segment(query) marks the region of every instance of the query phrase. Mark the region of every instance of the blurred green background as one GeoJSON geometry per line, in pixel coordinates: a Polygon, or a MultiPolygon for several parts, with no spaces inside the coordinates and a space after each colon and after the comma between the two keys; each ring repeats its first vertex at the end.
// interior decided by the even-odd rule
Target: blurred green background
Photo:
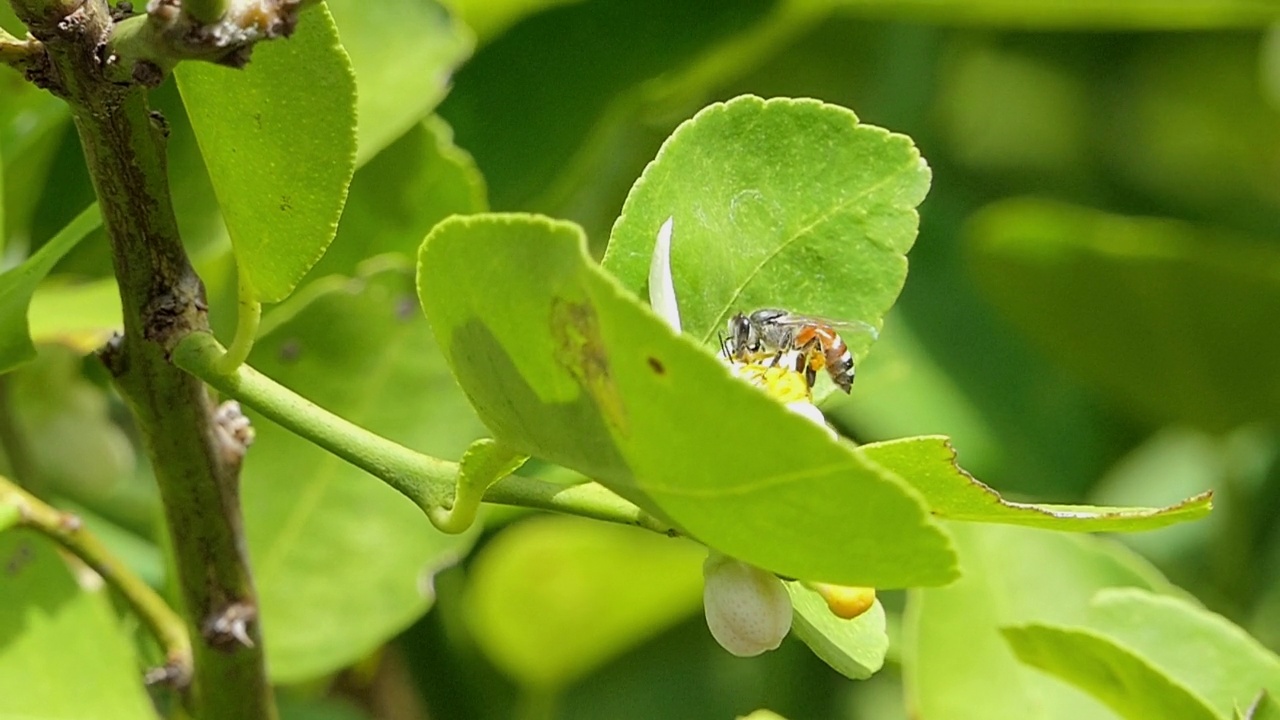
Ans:
{"type": "MultiPolygon", "coordinates": [[[[925,433],[950,434],[967,471],[1012,498],[1101,504],[1168,504],[1203,489],[1214,489],[1215,513],[1204,522],[1122,539],[1205,604],[1280,651],[1280,10],[1269,2],[1121,0],[1109,3],[967,1],[823,2],[822,0],[454,0],[452,20],[424,0],[457,50],[423,71],[451,78],[449,93],[428,122],[409,130],[359,170],[332,252],[311,277],[382,273],[367,304],[393,306],[411,291],[388,280],[396,271],[356,263],[382,251],[409,257],[431,224],[451,211],[530,210],[579,221],[600,254],[628,189],[672,129],[707,104],[742,94],[814,97],[853,109],[866,122],[911,135],[934,170],[907,285],[851,395],[824,408],[839,429],[862,442],[925,433]]],[[[623,572],[603,595],[634,599],[645,609],[602,625],[598,574],[614,562],[564,550],[589,529],[500,511],[492,514],[474,552],[434,577],[435,605],[386,611],[395,617],[379,626],[374,613],[360,661],[338,673],[297,670],[285,694],[285,716],[294,718],[725,718],[766,706],[789,718],[907,718],[899,655],[871,681],[847,682],[791,638],[776,652],[745,662],[715,646],[699,614],[697,560],[642,538],[579,539],[584,548],[620,546],[627,561],[683,571],[623,572]],[[505,661],[495,646],[572,644],[565,634],[599,632],[599,646],[505,661]],[[526,612],[512,629],[477,631],[477,619],[526,612]]],[[[90,519],[148,578],[162,583],[165,562],[154,540],[155,499],[125,415],[95,364],[54,348],[3,383],[11,473],[91,514],[90,519]],[[58,398],[39,390],[50,376],[70,389],[58,398]]],[[[92,198],[77,141],[58,103],[0,72],[0,152],[5,162],[5,266],[51,237],[92,198]]],[[[235,283],[217,207],[176,92],[170,85],[156,92],[172,130],[173,186],[188,247],[199,261],[220,333],[231,331],[235,283]]],[[[450,384],[385,387],[383,422],[419,447],[453,457],[480,431],[450,384]],[[435,424],[425,428],[405,407],[431,406],[435,424]]],[[[258,365],[279,359],[271,374],[306,392],[303,374],[291,381],[291,358],[308,327],[332,333],[334,313],[365,313],[323,285],[283,304],[265,329],[296,334],[264,343],[258,365]]],[[[356,2],[330,2],[364,85],[355,44],[375,46],[397,19],[356,2]]],[[[110,258],[103,242],[84,242],[58,269],[61,279],[83,282],[107,277],[110,258]]],[[[441,368],[428,341],[404,340],[396,362],[441,368]]],[[[312,583],[337,587],[351,582],[339,567],[317,569],[312,583]]],[[[884,597],[899,648],[901,593],[884,597]]],[[[274,591],[306,603],[317,596],[295,596],[291,584],[274,591]]],[[[348,617],[334,611],[315,622],[342,624],[348,617]]],[[[397,543],[395,532],[365,551],[397,543]]]]}

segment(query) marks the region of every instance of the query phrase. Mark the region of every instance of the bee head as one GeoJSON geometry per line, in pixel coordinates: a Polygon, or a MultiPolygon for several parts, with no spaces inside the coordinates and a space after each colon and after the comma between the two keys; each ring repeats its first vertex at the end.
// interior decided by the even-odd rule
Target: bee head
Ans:
{"type": "Polygon", "coordinates": [[[745,351],[755,351],[759,342],[750,319],[742,313],[737,313],[728,320],[728,346],[734,353],[745,351]]]}

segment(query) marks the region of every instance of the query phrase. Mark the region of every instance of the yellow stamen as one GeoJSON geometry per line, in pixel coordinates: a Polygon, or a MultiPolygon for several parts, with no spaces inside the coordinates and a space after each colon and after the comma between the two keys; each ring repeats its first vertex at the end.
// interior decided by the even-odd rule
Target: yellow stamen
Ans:
{"type": "Polygon", "coordinates": [[[803,374],[797,372],[789,367],[758,362],[731,362],[731,368],[736,375],[761,388],[780,402],[784,404],[795,402],[812,402],[811,390],[803,374]]]}

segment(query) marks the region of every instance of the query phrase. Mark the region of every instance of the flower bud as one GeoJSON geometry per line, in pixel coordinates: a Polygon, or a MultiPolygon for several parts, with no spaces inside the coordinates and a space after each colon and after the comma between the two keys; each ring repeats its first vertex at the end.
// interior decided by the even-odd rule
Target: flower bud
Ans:
{"type": "Polygon", "coordinates": [[[790,598],[781,580],[774,575],[754,566],[720,555],[713,551],[704,563],[704,610],[709,629],[719,644],[732,654],[741,657],[752,657],[777,648],[790,629],[792,614],[790,598]]]}

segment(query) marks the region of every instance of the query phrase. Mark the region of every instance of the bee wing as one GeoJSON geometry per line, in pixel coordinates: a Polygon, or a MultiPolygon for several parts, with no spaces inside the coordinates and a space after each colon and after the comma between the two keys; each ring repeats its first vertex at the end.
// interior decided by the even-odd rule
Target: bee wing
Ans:
{"type": "Polygon", "coordinates": [[[791,326],[814,325],[823,325],[839,330],[846,330],[854,333],[870,335],[873,339],[878,339],[879,331],[875,326],[863,321],[855,320],[836,320],[818,316],[787,312],[773,320],[776,324],[791,326]]]}

